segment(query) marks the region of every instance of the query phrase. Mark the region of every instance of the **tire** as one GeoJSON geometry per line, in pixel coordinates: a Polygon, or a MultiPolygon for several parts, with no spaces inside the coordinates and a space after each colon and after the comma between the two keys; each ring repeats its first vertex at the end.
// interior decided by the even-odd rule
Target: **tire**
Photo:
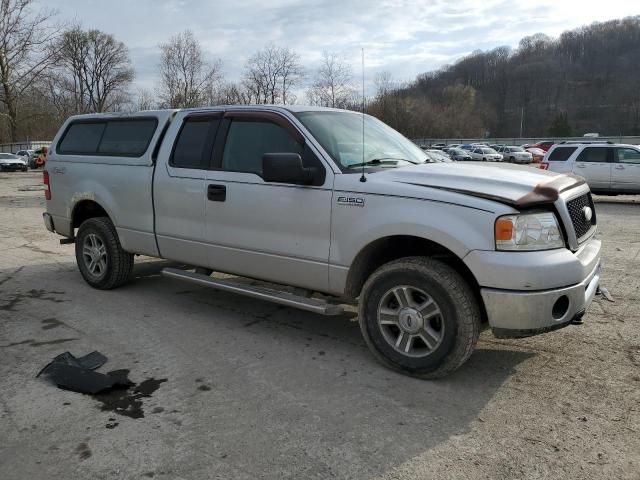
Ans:
{"type": "Polygon", "coordinates": [[[486,162],[487,161],[486,158],[483,158],[482,161],[486,162]]]}
{"type": "Polygon", "coordinates": [[[75,250],[78,267],[85,281],[92,287],[103,290],[108,290],[121,286],[129,280],[134,265],[134,256],[122,249],[115,227],[108,217],[96,217],[84,221],[79,228],[75,243],[75,250]]]}
{"type": "Polygon", "coordinates": [[[515,162],[515,158],[514,157],[510,157],[510,163],[514,163],[515,162]]]}
{"type": "Polygon", "coordinates": [[[480,330],[480,310],[472,290],[463,278],[453,269],[440,261],[425,257],[408,257],[385,264],[373,273],[365,283],[360,297],[359,310],[359,323],[364,340],[376,358],[384,365],[403,374],[428,379],[444,377],[459,368],[471,355],[477,342],[480,330]],[[404,302],[399,300],[404,295],[404,302]]]}

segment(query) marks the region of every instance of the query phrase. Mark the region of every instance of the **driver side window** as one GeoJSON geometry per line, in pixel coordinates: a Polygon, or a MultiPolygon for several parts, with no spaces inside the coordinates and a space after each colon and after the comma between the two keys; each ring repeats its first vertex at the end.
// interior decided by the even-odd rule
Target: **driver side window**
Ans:
{"type": "Polygon", "coordinates": [[[226,140],[222,161],[222,169],[228,171],[254,173],[262,176],[262,158],[265,153],[296,153],[302,155],[304,147],[294,139],[289,132],[280,126],[268,121],[234,119],[230,125],[226,140]]]}
{"type": "Polygon", "coordinates": [[[620,163],[633,164],[640,164],[640,151],[635,149],[629,148],[618,148],[617,151],[616,162],[620,163]]]}

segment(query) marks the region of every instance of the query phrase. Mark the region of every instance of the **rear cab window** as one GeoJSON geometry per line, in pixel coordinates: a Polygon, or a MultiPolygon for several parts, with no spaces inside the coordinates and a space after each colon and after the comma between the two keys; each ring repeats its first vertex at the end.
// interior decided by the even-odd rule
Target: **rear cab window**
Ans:
{"type": "Polygon", "coordinates": [[[169,163],[173,167],[179,168],[202,169],[208,169],[212,153],[213,144],[220,122],[220,114],[213,116],[195,116],[186,118],[181,128],[174,145],[172,154],[169,163]]]}
{"type": "Polygon", "coordinates": [[[137,119],[115,119],[76,121],[70,124],[57,146],[56,151],[58,155],[87,155],[140,157],[145,153],[156,130],[158,122],[155,118],[139,118],[137,119]]]}

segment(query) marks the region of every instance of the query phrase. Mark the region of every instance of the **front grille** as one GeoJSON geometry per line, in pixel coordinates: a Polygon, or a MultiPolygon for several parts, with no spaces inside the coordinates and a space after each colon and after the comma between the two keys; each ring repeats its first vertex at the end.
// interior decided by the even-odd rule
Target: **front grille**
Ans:
{"type": "Polygon", "coordinates": [[[594,205],[590,194],[588,193],[575,198],[567,202],[567,207],[577,239],[579,240],[590,231],[593,226],[596,225],[596,215],[594,205]],[[586,219],[584,210],[585,206],[591,208],[592,216],[590,220],[586,219]]]}

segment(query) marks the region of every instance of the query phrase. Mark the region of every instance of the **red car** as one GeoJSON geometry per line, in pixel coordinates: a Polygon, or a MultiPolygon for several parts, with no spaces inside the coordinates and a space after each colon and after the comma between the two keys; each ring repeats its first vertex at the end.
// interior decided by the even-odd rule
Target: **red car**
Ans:
{"type": "Polygon", "coordinates": [[[549,150],[549,148],[556,142],[550,141],[542,141],[532,144],[526,144],[522,146],[522,147],[526,149],[533,148],[537,148],[541,149],[545,152],[549,150]]]}

